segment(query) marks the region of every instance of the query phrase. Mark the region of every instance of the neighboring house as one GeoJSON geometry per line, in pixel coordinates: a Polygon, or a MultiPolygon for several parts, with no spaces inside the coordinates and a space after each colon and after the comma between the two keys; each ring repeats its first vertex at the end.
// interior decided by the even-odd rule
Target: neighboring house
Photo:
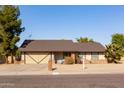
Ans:
{"type": "Polygon", "coordinates": [[[75,61],[75,63],[78,63],[77,58],[80,58],[81,61],[83,57],[84,58],[86,62],[97,61],[104,61],[105,59],[104,54],[105,50],[104,46],[99,43],[94,42],[82,43],[73,42],[72,40],[25,40],[22,45],[21,44],[20,50],[22,53],[22,61],[23,59],[24,63],[29,64],[37,64],[48,63],[49,60],[51,60],[55,62],[56,63],[62,63],[64,62],[64,58],[68,56],[73,58],[75,61]]]}

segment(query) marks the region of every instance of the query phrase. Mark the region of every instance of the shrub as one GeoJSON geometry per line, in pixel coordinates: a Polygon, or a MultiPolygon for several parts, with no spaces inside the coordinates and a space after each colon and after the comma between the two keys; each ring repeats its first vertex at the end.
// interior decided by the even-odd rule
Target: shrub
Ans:
{"type": "Polygon", "coordinates": [[[118,46],[120,45],[113,44],[109,44],[111,45],[107,45],[106,48],[105,52],[105,56],[107,59],[108,63],[118,63],[121,59],[121,58],[123,55],[122,47],[118,46]]]}
{"type": "Polygon", "coordinates": [[[63,63],[68,64],[74,64],[74,62],[73,58],[69,57],[65,57],[65,62],[63,63]]]}
{"type": "Polygon", "coordinates": [[[16,51],[15,60],[17,61],[21,61],[21,52],[20,51],[16,51]]]}

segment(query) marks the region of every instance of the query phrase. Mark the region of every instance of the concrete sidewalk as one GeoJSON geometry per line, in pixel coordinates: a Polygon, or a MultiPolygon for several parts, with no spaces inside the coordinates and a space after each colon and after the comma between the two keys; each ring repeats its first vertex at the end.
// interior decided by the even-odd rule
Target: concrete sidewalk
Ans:
{"type": "Polygon", "coordinates": [[[116,74],[119,73],[117,74],[121,73],[124,74],[124,64],[86,64],[85,67],[84,71],[83,69],[83,65],[81,64],[75,64],[73,65],[56,65],[57,69],[58,70],[53,71],[53,73],[58,74],[116,74]]]}
{"type": "Polygon", "coordinates": [[[81,64],[67,65],[61,64],[57,64],[53,65],[53,68],[57,68],[56,69],[52,71],[48,71],[47,64],[33,64],[29,65],[25,64],[1,64],[0,67],[0,73],[1,77],[3,75],[60,75],[67,74],[65,75],[72,74],[121,74],[119,73],[124,74],[124,64],[86,64],[84,72],[83,69],[83,65],[81,64]]]}

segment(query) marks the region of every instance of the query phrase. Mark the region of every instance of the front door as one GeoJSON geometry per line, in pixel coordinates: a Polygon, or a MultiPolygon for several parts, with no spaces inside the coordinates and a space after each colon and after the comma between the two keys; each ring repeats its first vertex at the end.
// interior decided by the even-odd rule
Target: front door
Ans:
{"type": "Polygon", "coordinates": [[[84,53],[77,53],[76,56],[76,63],[78,64],[82,64],[83,58],[85,59],[86,58],[86,54],[84,53]]]}
{"type": "Polygon", "coordinates": [[[54,53],[55,55],[55,62],[56,64],[60,64],[64,63],[63,53],[61,52],[57,52],[59,53],[54,53]]]}

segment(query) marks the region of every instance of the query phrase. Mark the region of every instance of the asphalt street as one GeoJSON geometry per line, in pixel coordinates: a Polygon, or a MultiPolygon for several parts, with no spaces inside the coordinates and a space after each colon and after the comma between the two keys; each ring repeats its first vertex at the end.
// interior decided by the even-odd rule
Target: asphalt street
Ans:
{"type": "Polygon", "coordinates": [[[32,76],[30,75],[26,76],[28,75],[22,76],[23,75],[13,76],[0,76],[0,87],[3,88],[124,88],[124,74],[91,74],[87,75],[38,75],[32,76]]]}

